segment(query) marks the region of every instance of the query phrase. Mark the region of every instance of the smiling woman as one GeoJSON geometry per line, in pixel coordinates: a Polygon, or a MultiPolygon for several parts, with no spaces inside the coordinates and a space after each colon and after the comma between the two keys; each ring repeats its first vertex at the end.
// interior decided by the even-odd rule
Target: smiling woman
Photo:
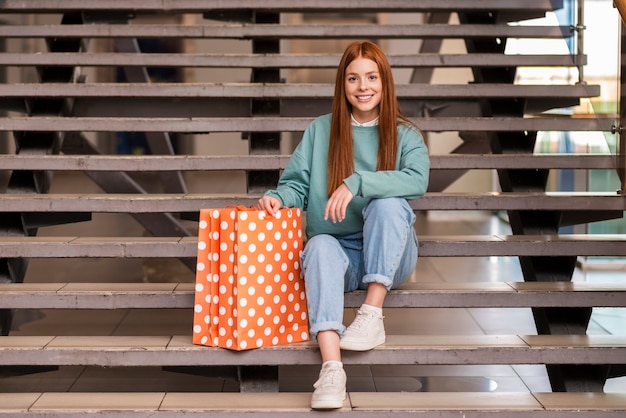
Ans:
{"type": "Polygon", "coordinates": [[[258,206],[273,215],[283,206],[299,207],[306,211],[307,241],[301,258],[305,279],[310,332],[319,344],[323,364],[311,400],[313,409],[334,409],[343,407],[346,390],[346,379],[340,349],[359,351],[369,350],[385,342],[382,305],[388,291],[400,285],[410,276],[417,262],[417,241],[413,227],[416,217],[407,200],[422,196],[426,191],[430,166],[428,152],[419,129],[404,117],[399,110],[391,69],[386,57],[378,46],[370,42],[354,42],[345,50],[337,70],[332,114],[318,117],[308,126],[300,143],[292,155],[280,179],[277,189],[268,191],[259,201],[258,206]],[[358,289],[367,290],[366,297],[351,325],[346,328],[343,323],[343,293],[358,289]]]}

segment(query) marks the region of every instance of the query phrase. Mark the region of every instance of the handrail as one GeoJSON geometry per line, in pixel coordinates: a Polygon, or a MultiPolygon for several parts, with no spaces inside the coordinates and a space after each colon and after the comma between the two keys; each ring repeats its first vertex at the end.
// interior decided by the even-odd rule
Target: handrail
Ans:
{"type": "MultiPolygon", "coordinates": [[[[584,31],[586,28],[584,22],[584,0],[578,0],[577,17],[577,22],[575,27],[577,34],[577,43],[576,41],[577,49],[576,55],[580,57],[584,55],[584,31]]],[[[585,84],[584,75],[584,65],[578,65],[579,77],[579,84],[585,84]]]]}

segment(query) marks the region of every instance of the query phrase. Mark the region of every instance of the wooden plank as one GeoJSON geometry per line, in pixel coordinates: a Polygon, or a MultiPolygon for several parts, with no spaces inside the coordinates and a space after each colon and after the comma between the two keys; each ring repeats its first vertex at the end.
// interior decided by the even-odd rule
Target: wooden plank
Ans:
{"type": "MultiPolygon", "coordinates": [[[[195,118],[162,118],[116,117],[99,118],[95,117],[54,117],[0,117],[0,131],[16,131],[45,132],[53,131],[76,132],[167,132],[190,133],[233,132],[302,132],[314,119],[310,117],[195,118]]],[[[446,132],[453,131],[476,132],[495,131],[508,132],[531,131],[589,131],[610,132],[615,119],[605,118],[531,117],[525,118],[502,117],[443,117],[439,118],[410,118],[425,132],[446,132]]]]}
{"type": "MultiPolygon", "coordinates": [[[[267,169],[284,169],[291,155],[227,155],[223,156],[207,155],[138,155],[36,155],[0,154],[0,167],[5,170],[108,171],[136,171],[140,172],[161,171],[193,171],[267,169]]],[[[468,169],[600,169],[615,170],[615,161],[613,155],[603,154],[449,154],[449,155],[430,155],[431,170],[468,169]]]]}
{"type": "Polygon", "coordinates": [[[626,396],[622,393],[611,394],[597,393],[544,393],[530,392],[510,393],[497,391],[477,393],[459,392],[455,393],[427,392],[380,393],[350,392],[350,399],[353,410],[368,412],[388,410],[402,413],[428,417],[459,417],[468,418],[491,417],[538,417],[549,416],[553,418],[567,418],[578,417],[583,418],[614,417],[626,407],[626,396]]]}
{"type": "Polygon", "coordinates": [[[428,237],[420,236],[419,252],[421,257],[434,256],[469,257],[492,256],[552,256],[598,256],[602,255],[622,257],[626,255],[626,248],[623,235],[590,235],[574,234],[557,236],[549,235],[532,235],[518,236],[498,235],[481,237],[477,236],[448,236],[428,237]],[[497,241],[498,237],[502,241],[497,241]]]}
{"type": "Polygon", "coordinates": [[[624,408],[624,403],[626,400],[626,394],[622,393],[601,393],[593,394],[588,392],[578,393],[574,392],[562,393],[535,393],[534,396],[543,406],[547,411],[563,411],[575,409],[583,414],[587,413],[592,416],[594,410],[608,411],[615,411],[624,408]]]}
{"type": "MultiPolygon", "coordinates": [[[[85,117],[131,117],[154,118],[162,117],[185,118],[225,117],[238,118],[250,116],[250,98],[222,97],[218,99],[208,98],[182,98],[168,97],[166,98],[126,98],[122,100],[115,98],[79,98],[74,101],[74,113],[70,116],[85,117]]],[[[406,109],[408,117],[418,117],[423,115],[423,104],[427,108],[433,107],[441,110],[442,101],[446,101],[444,113],[434,112],[428,116],[466,117],[480,116],[478,99],[474,98],[433,98],[437,103],[416,103],[417,100],[431,101],[427,98],[414,99],[408,98],[399,98],[400,107],[406,109]]],[[[332,104],[332,98],[309,98],[280,98],[282,112],[270,116],[293,117],[304,117],[321,115],[330,112],[332,104]]],[[[579,97],[554,97],[550,99],[523,99],[508,97],[505,101],[525,101],[525,115],[547,115],[550,110],[576,106],[581,102],[579,97]]],[[[11,111],[13,115],[28,115],[27,99],[0,99],[0,109],[11,111]]],[[[598,115],[605,118],[610,115],[598,115]]]]}
{"type": "MultiPolygon", "coordinates": [[[[176,336],[55,336],[42,349],[40,337],[0,337],[0,365],[7,366],[19,365],[100,366],[106,367],[127,366],[167,366],[260,365],[319,364],[319,354],[317,344],[309,342],[237,352],[229,350],[191,344],[191,335],[176,336]]],[[[607,359],[616,364],[626,364],[626,336],[609,335],[595,336],[550,335],[546,336],[484,335],[388,335],[386,343],[370,351],[362,352],[343,352],[343,364],[564,364],[606,364],[607,359]]]]}
{"type": "MultiPolygon", "coordinates": [[[[57,416],[84,413],[132,416],[174,416],[167,413],[187,416],[247,418],[251,415],[266,418],[275,417],[301,417],[316,416],[320,414],[310,409],[310,392],[247,393],[235,392],[218,393],[196,392],[41,392],[0,394],[0,413],[10,416],[33,415],[57,416]]],[[[418,414],[424,418],[455,418],[461,416],[468,418],[505,417],[527,418],[532,417],[567,418],[619,418],[626,412],[626,395],[619,393],[572,392],[568,393],[542,392],[456,392],[452,397],[450,392],[429,392],[349,392],[343,408],[335,413],[372,417],[387,417],[394,415],[418,414]]]]}
{"type": "MultiPolygon", "coordinates": [[[[0,98],[96,98],[100,97],[129,98],[267,98],[320,98],[331,99],[334,94],[334,84],[303,84],[299,83],[281,84],[229,83],[156,83],[152,84],[122,83],[75,83],[71,84],[55,83],[43,84],[0,84],[0,98]]],[[[529,99],[597,97],[600,93],[600,85],[532,85],[486,84],[443,85],[423,84],[397,84],[396,88],[397,98],[427,99],[524,98],[529,99]]]]}
{"type": "Polygon", "coordinates": [[[113,392],[91,392],[87,391],[74,394],[60,392],[42,393],[28,408],[27,414],[35,416],[56,417],[88,416],[93,414],[101,416],[147,417],[159,416],[159,407],[165,396],[164,392],[137,391],[129,393],[113,392]]]}
{"type": "Polygon", "coordinates": [[[140,283],[31,283],[14,284],[5,283],[0,285],[0,306],[12,305],[16,308],[31,309],[35,306],[39,309],[95,309],[152,308],[156,309],[183,308],[193,307],[193,285],[189,288],[177,283],[154,283],[150,284],[140,283]]]}
{"type": "Polygon", "coordinates": [[[254,24],[201,25],[111,24],[86,24],[82,25],[0,25],[0,38],[23,38],[46,37],[62,38],[66,37],[97,38],[175,38],[202,39],[206,38],[217,39],[320,39],[349,38],[402,39],[406,38],[419,39],[443,38],[447,39],[506,38],[562,39],[574,33],[566,26],[514,26],[502,24],[488,25],[474,24],[452,25],[437,24],[421,25],[357,25],[336,25],[322,24],[316,25],[254,24]]]}
{"type": "MultiPolygon", "coordinates": [[[[230,205],[241,205],[248,206],[256,204],[261,195],[211,194],[192,193],[184,194],[133,194],[129,193],[111,194],[100,193],[92,194],[68,194],[10,194],[0,195],[0,212],[90,212],[113,213],[153,213],[176,212],[198,212],[201,208],[222,207],[230,205]]],[[[496,192],[472,193],[428,192],[423,196],[409,202],[414,210],[486,210],[490,211],[505,210],[596,210],[602,211],[615,210],[626,211],[626,196],[613,192],[496,192]]]]}
{"type": "Polygon", "coordinates": [[[509,192],[459,193],[451,194],[444,192],[433,192],[412,201],[411,206],[417,210],[490,210],[494,211],[505,210],[560,210],[565,211],[573,209],[578,210],[626,210],[626,196],[613,192],[602,193],[572,192],[521,193],[509,192]]]}
{"type": "MultiPolygon", "coordinates": [[[[389,292],[385,300],[385,308],[453,308],[566,307],[626,307],[626,283],[552,282],[489,282],[469,283],[411,282],[389,292]]],[[[194,304],[194,283],[1,283],[0,288],[0,309],[7,309],[128,309],[192,309],[194,304]]],[[[355,291],[345,295],[345,308],[357,308],[363,303],[365,291],[355,291]]]]}
{"type": "Polygon", "coordinates": [[[9,258],[18,258],[22,257],[31,258],[37,254],[41,257],[48,258],[143,258],[152,256],[157,258],[164,257],[172,257],[177,258],[194,257],[197,249],[196,239],[186,242],[180,237],[163,237],[159,238],[147,237],[139,237],[131,239],[127,237],[93,237],[89,238],[69,237],[1,237],[0,244],[0,253],[9,258]],[[25,238],[26,242],[19,243],[25,238]]]}
{"type": "Polygon", "coordinates": [[[573,154],[490,154],[483,155],[461,154],[452,154],[448,155],[430,155],[431,170],[456,169],[567,169],[615,169],[615,160],[613,155],[573,154]]]}
{"type": "MultiPolygon", "coordinates": [[[[626,307],[626,284],[575,282],[504,282],[448,283],[410,282],[404,284],[398,289],[390,291],[385,300],[385,308],[456,308],[461,307],[468,308],[507,307],[604,307],[610,304],[616,307],[626,307]]],[[[365,297],[365,291],[356,291],[345,294],[345,307],[360,307],[365,297]]]]}
{"type": "MultiPolygon", "coordinates": [[[[573,234],[571,235],[526,235],[522,236],[502,235],[469,235],[419,236],[419,253],[421,257],[477,257],[500,256],[574,256],[626,256],[625,236],[618,234],[599,234],[593,235],[573,234]]],[[[0,237],[0,258],[195,258],[197,254],[197,237],[12,237],[0,237]]]]}
{"type": "Polygon", "coordinates": [[[289,155],[237,155],[227,156],[205,155],[179,155],[173,156],[157,155],[143,155],[139,156],[123,155],[48,155],[44,156],[12,155],[0,155],[0,168],[8,170],[21,170],[25,169],[36,170],[123,171],[197,171],[216,170],[281,169],[285,167],[290,157],[289,155]]]}
{"type": "Polygon", "coordinates": [[[491,11],[495,10],[508,11],[546,11],[560,8],[560,1],[552,2],[548,0],[508,0],[504,2],[497,0],[465,0],[461,3],[455,0],[421,0],[417,3],[413,0],[358,0],[319,0],[312,2],[305,0],[255,0],[253,8],[249,0],[99,0],[96,4],[82,0],[3,0],[0,6],[0,13],[58,13],[66,11],[96,11],[109,10],[139,12],[155,12],[184,13],[188,12],[203,13],[212,10],[268,10],[278,12],[309,12],[348,11],[353,13],[358,11],[385,12],[436,12],[447,11],[452,12],[460,10],[471,11],[491,11]]]}
{"type": "MultiPolygon", "coordinates": [[[[340,60],[340,55],[332,54],[166,54],[158,53],[142,54],[120,53],[50,53],[46,52],[30,53],[13,53],[7,52],[0,54],[0,65],[9,66],[120,66],[128,67],[139,66],[225,68],[336,68],[340,60]]],[[[444,54],[388,55],[391,67],[400,68],[428,67],[445,68],[486,67],[572,67],[586,64],[586,56],[556,55],[510,55],[490,53],[486,54],[444,54]]]]}

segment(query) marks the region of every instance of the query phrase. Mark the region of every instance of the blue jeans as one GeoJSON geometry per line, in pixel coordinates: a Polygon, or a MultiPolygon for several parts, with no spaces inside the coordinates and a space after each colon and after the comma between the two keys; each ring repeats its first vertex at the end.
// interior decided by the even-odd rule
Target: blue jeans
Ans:
{"type": "Polygon", "coordinates": [[[389,290],[398,286],[408,279],[415,267],[417,260],[417,240],[413,229],[415,214],[405,199],[401,198],[372,199],[363,210],[364,222],[363,232],[341,236],[322,234],[312,237],[306,244],[302,257],[302,264],[304,272],[311,335],[315,338],[319,331],[334,330],[341,336],[346,331],[343,323],[344,293],[359,289],[367,289],[369,283],[375,282],[383,285],[389,290]]]}

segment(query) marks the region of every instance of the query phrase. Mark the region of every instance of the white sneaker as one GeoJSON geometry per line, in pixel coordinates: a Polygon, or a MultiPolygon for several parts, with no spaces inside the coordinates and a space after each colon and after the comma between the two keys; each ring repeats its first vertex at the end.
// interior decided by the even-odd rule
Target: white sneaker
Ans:
{"type": "Polygon", "coordinates": [[[318,380],[314,384],[315,389],[312,395],[311,402],[312,409],[337,409],[343,407],[346,391],[346,374],[341,364],[337,362],[324,363],[320,371],[318,380]]]}
{"type": "Polygon", "coordinates": [[[369,350],[385,342],[385,333],[383,319],[384,317],[378,313],[368,309],[367,307],[362,306],[358,311],[356,316],[353,322],[346,330],[340,341],[340,348],[345,350],[360,351],[364,351],[369,350]]]}

